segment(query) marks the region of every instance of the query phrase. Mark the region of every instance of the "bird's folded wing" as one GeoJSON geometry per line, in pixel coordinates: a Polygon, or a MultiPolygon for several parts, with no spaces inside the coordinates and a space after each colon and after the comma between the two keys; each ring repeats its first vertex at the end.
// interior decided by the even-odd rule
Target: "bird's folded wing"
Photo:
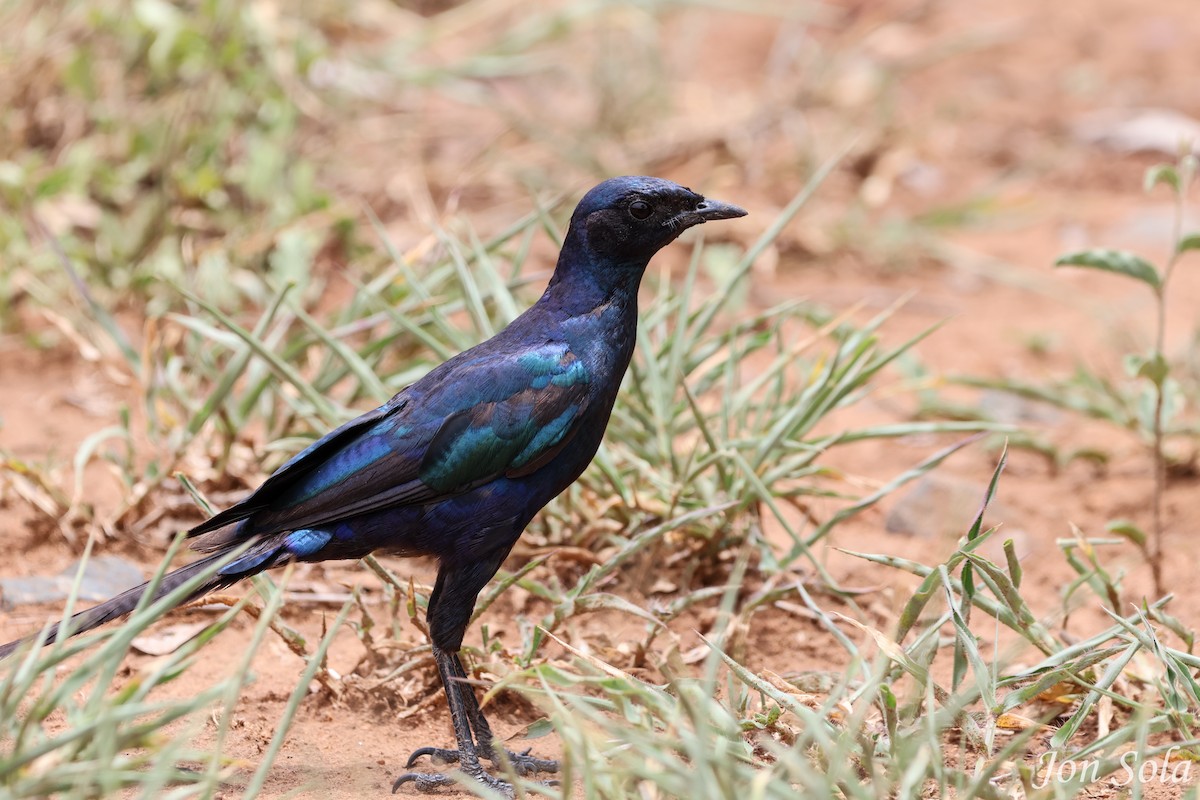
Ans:
{"type": "Polygon", "coordinates": [[[189,535],[205,533],[245,518],[251,520],[239,537],[312,527],[382,509],[450,497],[501,476],[518,477],[535,472],[572,439],[587,406],[589,375],[586,368],[565,345],[547,345],[539,349],[462,359],[395,396],[390,402],[342,426],[292,458],[246,499],[192,530],[189,535]]]}

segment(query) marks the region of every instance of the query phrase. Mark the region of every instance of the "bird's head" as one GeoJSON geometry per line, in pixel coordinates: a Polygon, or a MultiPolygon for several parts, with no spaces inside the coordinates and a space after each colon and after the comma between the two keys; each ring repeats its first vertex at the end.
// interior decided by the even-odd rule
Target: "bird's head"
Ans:
{"type": "Polygon", "coordinates": [[[656,252],[679,236],[686,229],[708,221],[741,217],[748,212],[736,206],[712,200],[667,180],[643,176],[626,176],[606,180],[589,191],[581,200],[572,216],[571,229],[586,236],[588,252],[613,264],[643,267],[656,252]]]}

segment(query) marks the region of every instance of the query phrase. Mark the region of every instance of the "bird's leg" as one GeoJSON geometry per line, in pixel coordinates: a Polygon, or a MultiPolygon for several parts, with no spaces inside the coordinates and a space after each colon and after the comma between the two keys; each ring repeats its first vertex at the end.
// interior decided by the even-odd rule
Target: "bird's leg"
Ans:
{"type": "MultiPolygon", "coordinates": [[[[446,752],[454,755],[453,760],[458,762],[462,772],[482,783],[507,794],[511,794],[511,785],[491,776],[481,766],[472,736],[468,714],[457,681],[453,662],[457,660],[453,653],[447,653],[434,645],[433,653],[447,699],[458,750],[446,752]]],[[[406,782],[413,781],[418,791],[426,792],[440,787],[454,784],[454,780],[445,774],[408,772],[398,777],[393,785],[393,793],[406,782]]],[[[411,767],[419,751],[409,758],[407,766],[411,767]]]]}
{"type": "MultiPolygon", "coordinates": [[[[480,763],[480,754],[495,762],[494,736],[481,711],[458,654],[478,593],[495,572],[508,551],[506,547],[492,552],[489,557],[480,557],[458,564],[443,563],[429,602],[427,614],[433,654],[447,699],[458,749],[421,748],[410,755],[406,766],[411,767],[422,755],[431,755],[445,762],[457,762],[461,771],[487,786],[508,795],[512,795],[512,785],[485,772],[480,763]],[[471,728],[480,741],[478,748],[471,728]]],[[[422,792],[453,784],[455,780],[447,775],[408,772],[395,779],[393,792],[409,780],[422,792]]],[[[506,754],[515,770],[537,771],[556,764],[531,758],[526,754],[506,754]]]]}
{"type": "MultiPolygon", "coordinates": [[[[531,755],[529,749],[519,752],[505,750],[502,757],[495,748],[495,737],[480,707],[464,667],[457,653],[449,653],[449,657],[454,673],[453,681],[461,695],[462,702],[474,737],[477,756],[498,765],[506,761],[518,775],[527,776],[539,773],[555,773],[560,769],[557,760],[541,759],[531,755]]],[[[406,766],[411,768],[421,756],[429,756],[444,763],[453,763],[459,761],[458,751],[444,748],[424,747],[412,752],[406,766]]]]}

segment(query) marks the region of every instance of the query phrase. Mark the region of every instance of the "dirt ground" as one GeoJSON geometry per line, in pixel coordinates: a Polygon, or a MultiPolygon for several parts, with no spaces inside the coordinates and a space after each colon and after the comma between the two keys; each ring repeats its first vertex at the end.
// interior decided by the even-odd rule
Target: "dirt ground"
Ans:
{"type": "MultiPolygon", "coordinates": [[[[1200,41],[1200,20],[1192,0],[1009,2],[846,5],[839,27],[816,35],[835,40],[853,26],[861,29],[859,57],[906,63],[890,90],[892,116],[884,134],[864,148],[872,163],[838,171],[827,192],[875,205],[855,236],[869,237],[896,218],[988,201],[980,219],[937,229],[941,260],[911,250],[902,239],[870,256],[829,247],[824,217],[801,216],[789,240],[752,276],[754,298],[805,297],[839,312],[861,303],[861,320],[912,294],[883,330],[894,344],[936,322],[949,321],[915,351],[931,375],[968,375],[1046,381],[1069,374],[1079,362],[1103,374],[1120,375],[1122,353],[1150,342],[1153,297],[1122,278],[1051,266],[1061,252],[1092,244],[1133,249],[1159,261],[1168,252],[1171,208],[1166,191],[1142,193],[1142,173],[1164,154],[1123,152],[1079,134],[1094,111],[1167,107],[1200,118],[1194,42],[1200,41]]],[[[1109,454],[1107,465],[1077,460],[1060,469],[1029,450],[1013,451],[998,491],[999,523],[1024,556],[1026,599],[1038,614],[1057,609],[1063,582],[1072,577],[1055,544],[1076,526],[1087,535],[1101,535],[1107,521],[1124,517],[1150,528],[1151,467],[1144,445],[1127,432],[1060,413],[1033,426],[1062,448],[1088,446],[1109,454]]],[[[402,721],[377,708],[309,702],[302,709],[262,796],[275,797],[307,784],[312,797],[345,798],[388,794],[409,750],[452,741],[443,703],[436,698],[402,721]]],[[[24,458],[69,457],[85,437],[111,422],[129,390],[78,358],[31,353],[14,334],[0,341],[0,446],[24,458]]],[[[835,530],[821,554],[842,585],[874,588],[863,604],[891,617],[909,579],[847,556],[835,548],[882,553],[933,563],[954,548],[954,536],[905,537],[884,530],[896,496],[835,530]]],[[[231,756],[253,762],[265,746],[302,664],[272,637],[254,661],[255,679],[242,698],[226,747],[231,756]]],[[[1168,487],[1166,584],[1176,594],[1170,611],[1189,625],[1200,623],[1200,585],[1192,581],[1200,543],[1193,531],[1200,509],[1196,476],[1178,475],[1168,487]]],[[[750,664],[783,672],[825,668],[845,655],[812,621],[777,608],[755,617],[750,664]]],[[[764,72],[777,26],[769,19],[713,11],[703,32],[719,57],[704,65],[717,85],[732,85],[764,72]]],[[[74,558],[60,538],[38,539],[25,524],[31,514],[12,501],[0,516],[8,575],[56,573],[74,558]]],[[[837,454],[837,465],[865,486],[879,485],[948,441],[919,439],[864,444],[837,454]]],[[[749,241],[795,189],[750,173],[722,180],[719,197],[746,205],[753,215],[741,223],[749,241]]],[[[1168,352],[1180,358],[1192,347],[1200,298],[1200,271],[1185,260],[1170,294],[1168,352]]],[[[889,373],[846,423],[908,420],[916,405],[899,375],[889,373]]],[[[249,619],[224,634],[186,679],[204,685],[219,676],[249,639],[249,619]]],[[[985,487],[998,455],[976,443],[949,459],[939,473],[985,487]]],[[[1110,569],[1127,571],[1128,602],[1150,591],[1149,572],[1131,545],[1104,551],[1110,569]]],[[[26,607],[0,614],[0,641],[31,630],[55,609],[26,607]]],[[[336,588],[365,579],[353,566],[314,567],[297,577],[336,588]]],[[[360,660],[362,646],[344,629],[331,650],[330,665],[344,675],[360,660]]],[[[528,707],[502,702],[492,715],[501,734],[510,735],[536,718],[528,707]]],[[[299,606],[285,612],[288,623],[312,635],[336,609],[299,606]]],[[[504,598],[484,618],[496,630],[511,624],[512,598],[504,598]]],[[[1085,607],[1071,618],[1071,632],[1081,637],[1103,618],[1085,607]]],[[[686,182],[704,163],[686,160],[667,167],[666,176],[686,182]]],[[[430,565],[391,561],[397,573],[430,581],[430,565]]],[[[88,497],[103,504],[106,475],[89,475],[88,497]]],[[[557,746],[552,735],[533,742],[540,755],[553,756],[557,746]]],[[[944,387],[944,397],[970,402],[977,393],[944,387]]],[[[849,66],[840,73],[851,96],[858,73],[849,66]]],[[[131,675],[150,657],[130,655],[131,675]]]]}

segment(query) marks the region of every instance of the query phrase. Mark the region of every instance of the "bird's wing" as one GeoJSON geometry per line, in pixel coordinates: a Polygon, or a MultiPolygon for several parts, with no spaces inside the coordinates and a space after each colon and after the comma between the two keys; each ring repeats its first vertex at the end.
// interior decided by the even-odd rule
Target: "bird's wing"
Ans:
{"type": "Polygon", "coordinates": [[[452,496],[502,476],[517,477],[534,472],[561,450],[576,433],[588,402],[589,371],[565,344],[549,344],[520,352],[483,354],[444,365],[385,405],[347,423],[292,458],[246,499],[192,530],[189,535],[203,534],[242,519],[251,519],[244,536],[313,527],[373,511],[452,496]]]}
{"type": "Polygon", "coordinates": [[[187,537],[194,537],[214,531],[246,518],[270,506],[272,497],[277,495],[281,489],[301,478],[312,470],[314,466],[332,457],[394,411],[393,405],[399,396],[390,402],[350,420],[314,442],[293,456],[278,469],[251,494],[240,502],[222,511],[188,531],[187,537]]]}

